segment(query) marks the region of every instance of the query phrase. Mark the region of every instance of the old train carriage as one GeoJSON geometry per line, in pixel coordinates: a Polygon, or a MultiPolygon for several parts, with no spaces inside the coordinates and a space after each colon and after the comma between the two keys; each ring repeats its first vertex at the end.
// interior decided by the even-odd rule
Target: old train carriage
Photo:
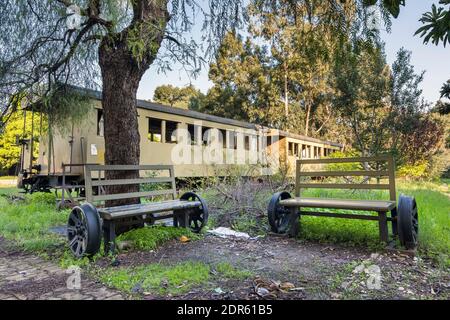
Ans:
{"type": "MultiPolygon", "coordinates": [[[[280,165],[294,166],[294,162],[297,157],[310,158],[322,157],[342,148],[341,144],[312,138],[236,120],[206,114],[190,110],[158,104],[138,99],[138,122],[140,134],[141,164],[174,164],[176,177],[199,177],[227,174],[227,170],[239,164],[255,163],[262,163],[261,169],[260,174],[269,174],[278,170],[280,165]],[[221,146],[219,161],[205,161],[209,140],[216,135],[221,146]],[[183,138],[190,147],[191,156],[177,159],[177,149],[183,138]],[[181,135],[182,131],[189,134],[181,135]]],[[[103,164],[105,148],[103,135],[104,127],[101,103],[101,92],[82,89],[93,101],[90,113],[80,126],[74,127],[70,134],[54,133],[51,144],[46,136],[40,138],[38,159],[31,159],[30,146],[32,139],[24,140],[21,173],[19,179],[20,186],[33,191],[40,191],[65,184],[78,185],[83,183],[83,164],[103,164]]]]}

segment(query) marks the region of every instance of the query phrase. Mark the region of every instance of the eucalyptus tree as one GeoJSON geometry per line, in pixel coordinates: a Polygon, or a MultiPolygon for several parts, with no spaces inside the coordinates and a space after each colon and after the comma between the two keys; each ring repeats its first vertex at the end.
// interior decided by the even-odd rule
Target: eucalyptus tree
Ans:
{"type": "MultiPolygon", "coordinates": [[[[276,10],[281,5],[288,5],[295,9],[290,17],[295,19],[297,10],[306,4],[324,2],[329,9],[320,21],[326,21],[338,30],[352,26],[356,31],[360,28],[346,17],[349,9],[364,14],[367,5],[375,1],[359,0],[348,1],[336,0],[319,1],[315,0],[207,0],[200,2],[196,0],[2,0],[0,4],[0,85],[1,124],[5,122],[5,115],[16,107],[25,95],[29,101],[40,98],[44,101],[50,101],[66,83],[91,88],[102,87],[105,128],[105,163],[110,164],[139,164],[140,152],[136,105],[136,94],[141,77],[153,64],[163,70],[171,67],[174,61],[180,61],[187,70],[194,73],[199,71],[203,58],[197,52],[204,51],[210,54],[214,52],[227,30],[238,28],[244,20],[243,5],[249,3],[262,10],[269,8],[276,10]],[[195,24],[201,24],[203,33],[201,44],[194,41],[190,32],[195,24]]],[[[378,3],[382,11],[395,15],[402,1],[398,0],[390,1],[385,0],[378,3]]],[[[52,111],[57,112],[58,107],[54,102],[52,111]]],[[[76,108],[72,104],[67,110],[76,108]]]]}
{"type": "Polygon", "coordinates": [[[58,95],[66,84],[77,85],[89,88],[102,87],[102,103],[105,125],[105,163],[110,164],[138,164],[140,155],[136,102],[136,94],[141,78],[151,65],[157,64],[160,69],[168,69],[174,61],[182,61],[185,68],[195,73],[199,71],[202,58],[197,53],[200,45],[193,40],[189,33],[198,19],[203,19],[204,52],[213,52],[226,30],[238,27],[241,22],[241,0],[211,0],[200,4],[194,0],[7,0],[0,3],[0,98],[2,119],[18,105],[19,97],[25,96],[30,100],[47,100],[58,95]]]}

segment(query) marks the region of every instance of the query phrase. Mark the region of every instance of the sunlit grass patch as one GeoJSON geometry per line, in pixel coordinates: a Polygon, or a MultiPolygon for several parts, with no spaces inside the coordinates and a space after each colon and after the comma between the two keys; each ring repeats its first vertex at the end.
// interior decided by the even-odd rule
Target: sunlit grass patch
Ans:
{"type": "Polygon", "coordinates": [[[128,293],[147,293],[163,295],[168,294],[181,294],[189,291],[194,287],[210,287],[214,279],[227,280],[227,279],[244,280],[252,276],[251,271],[239,269],[226,262],[222,262],[212,266],[202,262],[189,261],[171,265],[161,264],[152,264],[136,267],[118,268],[111,268],[104,271],[103,269],[98,275],[100,280],[107,285],[128,293]]]}
{"type": "Polygon", "coordinates": [[[133,248],[141,250],[153,250],[168,241],[176,239],[179,239],[183,236],[185,236],[191,240],[197,240],[201,238],[201,234],[196,234],[188,229],[184,228],[178,228],[159,225],[160,226],[153,226],[142,228],[132,230],[121,235],[117,239],[118,242],[123,241],[130,241],[133,248]]]}
{"type": "Polygon", "coordinates": [[[63,238],[50,232],[49,228],[56,226],[63,225],[67,222],[68,211],[62,211],[58,212],[55,207],[55,196],[51,194],[37,193],[30,195],[20,196],[25,198],[25,200],[8,201],[8,196],[14,194],[12,191],[7,193],[7,196],[0,196],[0,235],[10,240],[14,240],[16,244],[25,250],[34,251],[43,251],[60,245],[64,242],[63,238]]]}
{"type": "Polygon", "coordinates": [[[188,292],[194,286],[206,283],[210,277],[210,267],[203,263],[191,261],[173,265],[152,264],[134,268],[110,269],[102,273],[100,276],[101,281],[108,285],[128,293],[149,292],[160,294],[174,294],[188,292]]]}

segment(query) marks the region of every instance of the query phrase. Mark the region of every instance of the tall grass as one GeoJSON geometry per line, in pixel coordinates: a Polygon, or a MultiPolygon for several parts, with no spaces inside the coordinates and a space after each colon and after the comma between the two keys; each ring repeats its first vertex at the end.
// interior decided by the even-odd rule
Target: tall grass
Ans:
{"type": "MultiPolygon", "coordinates": [[[[423,253],[434,257],[443,265],[450,266],[450,195],[448,183],[398,181],[397,188],[398,194],[403,194],[415,197],[419,211],[419,250],[423,253]]],[[[356,220],[303,216],[301,220],[300,238],[311,240],[329,242],[344,242],[354,245],[365,245],[375,248],[382,246],[379,241],[377,221],[356,220]]],[[[302,196],[307,197],[379,200],[389,199],[388,191],[370,190],[358,190],[354,192],[347,190],[313,189],[303,191],[302,196]]]]}
{"type": "Polygon", "coordinates": [[[61,244],[64,240],[60,237],[49,232],[49,228],[67,223],[68,211],[57,212],[55,208],[55,196],[51,194],[46,194],[36,193],[32,195],[26,195],[24,200],[12,200],[6,195],[11,195],[15,193],[12,189],[0,189],[0,235],[6,238],[14,241],[25,250],[38,251],[43,251],[61,244]]]}

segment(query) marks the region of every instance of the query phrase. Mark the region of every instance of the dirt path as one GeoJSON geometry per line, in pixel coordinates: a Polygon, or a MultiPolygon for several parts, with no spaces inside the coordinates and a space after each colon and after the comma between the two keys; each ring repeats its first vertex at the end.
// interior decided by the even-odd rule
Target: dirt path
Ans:
{"type": "MultiPolygon", "coordinates": [[[[389,251],[378,253],[371,252],[363,248],[352,248],[335,245],[324,245],[273,236],[256,240],[236,240],[224,239],[213,236],[207,236],[202,240],[186,243],[175,241],[169,242],[156,251],[148,252],[130,252],[119,255],[120,264],[117,268],[153,263],[175,263],[188,260],[204,262],[212,266],[212,273],[217,263],[228,262],[239,269],[252,271],[252,277],[243,281],[225,279],[215,280],[206,286],[195,288],[186,294],[175,296],[157,296],[146,293],[137,293],[136,298],[153,299],[259,299],[263,298],[276,299],[450,299],[450,278],[448,270],[439,269],[430,262],[399,253],[389,251]],[[294,290],[278,290],[277,285],[284,282],[292,283],[294,290]],[[259,292],[257,288],[263,288],[263,293],[259,292]]],[[[67,280],[70,274],[55,264],[36,256],[7,248],[6,242],[0,238],[0,299],[124,299],[123,295],[94,281],[82,273],[81,278],[81,289],[68,289],[67,280]]],[[[96,262],[99,267],[110,267],[111,260],[105,258],[96,262]]]]}
{"type": "MultiPolygon", "coordinates": [[[[224,239],[213,236],[206,236],[203,240],[187,243],[174,241],[165,245],[155,252],[130,252],[119,256],[120,267],[133,266],[150,263],[174,263],[187,260],[200,261],[213,265],[222,262],[227,262],[238,268],[251,271],[254,276],[246,281],[224,281],[210,284],[208,288],[199,288],[185,295],[171,298],[208,299],[257,299],[262,297],[255,294],[255,285],[269,288],[273,283],[290,282],[295,286],[295,291],[283,292],[278,290],[270,291],[269,298],[295,299],[416,299],[450,299],[450,277],[448,271],[437,268],[429,261],[390,251],[374,253],[362,248],[351,248],[334,245],[322,245],[273,236],[257,240],[236,240],[224,239]],[[213,288],[220,288],[223,293],[218,294],[213,288]]],[[[105,260],[98,263],[103,266],[108,262],[105,260]]],[[[163,298],[149,296],[143,298],[163,298]]]]}
{"type": "Polygon", "coordinates": [[[28,300],[32,299],[59,300],[108,300],[123,299],[122,295],[116,291],[107,288],[89,279],[81,272],[81,276],[80,289],[76,289],[78,284],[75,280],[68,285],[74,289],[68,289],[67,280],[72,275],[53,263],[36,256],[17,251],[8,246],[5,240],[0,239],[0,300],[28,300]]]}

